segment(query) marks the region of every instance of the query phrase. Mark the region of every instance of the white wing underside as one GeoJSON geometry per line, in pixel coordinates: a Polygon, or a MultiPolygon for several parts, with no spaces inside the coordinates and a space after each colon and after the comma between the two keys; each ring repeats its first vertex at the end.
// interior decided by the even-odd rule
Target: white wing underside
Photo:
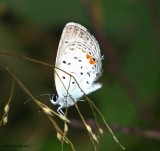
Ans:
{"type": "Polygon", "coordinates": [[[83,97],[85,93],[86,95],[102,87],[100,83],[95,83],[96,80],[100,77],[101,73],[101,62],[102,58],[100,53],[100,49],[98,44],[96,40],[87,30],[87,29],[79,24],[73,23],[68,23],[65,27],[62,34],[58,49],[56,61],[55,66],[55,74],[54,72],[56,89],[58,94],[57,104],[61,106],[61,107],[70,106],[74,104],[73,100],[70,98],[70,94],[76,103],[81,97],[83,97]],[[87,59],[85,55],[89,53],[96,60],[96,64],[93,64],[95,65],[89,63],[89,59],[87,59]],[[66,102],[67,100],[67,104],[66,106],[66,102]]]}

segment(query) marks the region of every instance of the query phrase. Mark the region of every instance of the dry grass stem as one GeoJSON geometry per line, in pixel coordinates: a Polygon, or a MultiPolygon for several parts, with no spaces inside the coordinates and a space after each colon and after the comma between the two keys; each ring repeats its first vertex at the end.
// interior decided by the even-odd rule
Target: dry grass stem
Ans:
{"type": "Polygon", "coordinates": [[[2,124],[3,122],[3,125],[6,125],[8,121],[8,116],[10,107],[10,103],[12,99],[13,95],[14,83],[15,82],[13,82],[11,90],[10,96],[7,102],[7,103],[4,108],[4,113],[1,120],[0,121],[0,127],[2,124]]]}

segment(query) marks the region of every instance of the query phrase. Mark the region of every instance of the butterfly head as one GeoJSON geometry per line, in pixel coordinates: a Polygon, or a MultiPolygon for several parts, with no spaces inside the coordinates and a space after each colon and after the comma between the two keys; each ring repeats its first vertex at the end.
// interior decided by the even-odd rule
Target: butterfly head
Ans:
{"type": "Polygon", "coordinates": [[[58,104],[57,98],[58,100],[58,95],[56,94],[52,94],[51,96],[50,94],[50,99],[51,103],[55,105],[58,104]]]}

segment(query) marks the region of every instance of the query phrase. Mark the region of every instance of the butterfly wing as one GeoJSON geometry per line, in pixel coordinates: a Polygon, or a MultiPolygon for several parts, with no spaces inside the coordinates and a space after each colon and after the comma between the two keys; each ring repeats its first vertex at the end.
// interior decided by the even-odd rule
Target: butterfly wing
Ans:
{"type": "Polygon", "coordinates": [[[99,46],[95,38],[88,32],[86,28],[79,24],[75,23],[67,23],[62,33],[61,39],[59,45],[56,60],[55,67],[55,82],[56,88],[59,98],[59,103],[62,102],[65,97],[68,96],[68,92],[77,102],[79,98],[81,98],[84,94],[88,94],[100,88],[102,84],[96,83],[97,84],[93,83],[100,77],[101,73],[102,64],[101,61],[102,59],[99,46]]]}

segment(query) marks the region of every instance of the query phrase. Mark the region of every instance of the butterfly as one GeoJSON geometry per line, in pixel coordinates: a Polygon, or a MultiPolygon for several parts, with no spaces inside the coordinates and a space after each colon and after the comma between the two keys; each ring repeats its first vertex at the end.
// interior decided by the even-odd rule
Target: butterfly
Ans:
{"type": "Polygon", "coordinates": [[[60,114],[64,114],[62,110],[62,108],[73,106],[77,101],[81,101],[81,98],[88,94],[97,90],[101,88],[103,84],[99,83],[96,83],[97,79],[101,76],[102,72],[102,62],[103,56],[101,56],[101,53],[98,42],[96,40],[88,31],[86,28],[81,25],[77,23],[69,22],[71,23],[67,23],[63,30],[60,41],[56,58],[54,76],[55,81],[55,85],[57,93],[52,95],[50,100],[52,104],[57,105],[59,105],[57,112],[60,114]]]}

